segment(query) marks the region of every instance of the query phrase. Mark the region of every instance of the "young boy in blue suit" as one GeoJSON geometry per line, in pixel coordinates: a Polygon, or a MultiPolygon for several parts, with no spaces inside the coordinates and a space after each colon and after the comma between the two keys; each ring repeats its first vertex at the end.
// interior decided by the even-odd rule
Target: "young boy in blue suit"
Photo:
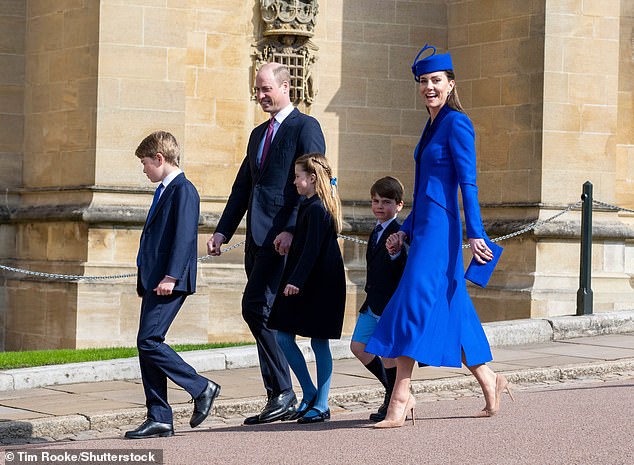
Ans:
{"type": "Polygon", "coordinates": [[[367,297],[360,309],[360,313],[352,337],[350,347],[352,352],[363,364],[385,387],[385,399],[377,412],[370,415],[370,420],[379,422],[385,418],[396,376],[396,363],[394,359],[384,358],[365,352],[366,344],[373,333],[379,319],[398,284],[404,268],[407,257],[405,248],[393,256],[388,253],[385,244],[387,237],[400,230],[401,225],[396,218],[403,206],[404,189],[402,183],[394,177],[388,176],[375,181],[370,190],[372,211],[377,220],[376,226],[370,236],[366,253],[366,281],[365,290],[367,297]]]}
{"type": "Polygon", "coordinates": [[[151,181],[159,183],[142,232],[137,259],[137,293],[142,298],[140,320],[137,342],[142,380],[146,398],[147,420],[136,429],[125,433],[127,439],[173,436],[173,416],[167,397],[167,382],[168,378],[188,392],[194,400],[194,411],[190,420],[190,427],[196,427],[208,416],[214,401],[220,391],[220,386],[200,375],[164,342],[166,333],[188,295],[195,293],[197,265],[197,242],[199,211],[199,196],[196,189],[179,168],[180,150],[176,140],[170,132],[158,131],[146,137],[134,152],[143,165],[143,171],[151,181]]]}

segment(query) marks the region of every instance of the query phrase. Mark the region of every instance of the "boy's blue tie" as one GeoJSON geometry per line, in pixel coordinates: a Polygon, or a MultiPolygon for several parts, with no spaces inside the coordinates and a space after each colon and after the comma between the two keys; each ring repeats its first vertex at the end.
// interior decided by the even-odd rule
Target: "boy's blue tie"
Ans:
{"type": "Polygon", "coordinates": [[[153,199],[147,218],[149,219],[157,205],[160,198],[161,193],[164,187],[162,181],[156,189],[153,199]]]}
{"type": "Polygon", "coordinates": [[[377,224],[377,226],[376,226],[371,234],[369,242],[370,248],[373,249],[376,247],[378,240],[379,233],[381,232],[383,228],[381,224],[377,224]]]}

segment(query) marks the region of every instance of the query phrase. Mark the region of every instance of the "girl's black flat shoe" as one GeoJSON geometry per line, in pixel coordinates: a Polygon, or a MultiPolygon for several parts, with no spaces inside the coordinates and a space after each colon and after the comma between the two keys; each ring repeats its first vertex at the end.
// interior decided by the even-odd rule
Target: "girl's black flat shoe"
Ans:
{"type": "Polygon", "coordinates": [[[296,421],[300,424],[307,424],[323,422],[330,419],[330,412],[329,408],[326,412],[321,412],[313,408],[309,410],[317,411],[317,415],[306,416],[304,415],[296,421]]]}
{"type": "Polygon", "coordinates": [[[317,397],[316,394],[308,403],[305,409],[299,410],[298,410],[287,418],[284,419],[287,420],[292,421],[296,420],[301,419],[308,411],[312,409],[316,401],[317,397]]]}

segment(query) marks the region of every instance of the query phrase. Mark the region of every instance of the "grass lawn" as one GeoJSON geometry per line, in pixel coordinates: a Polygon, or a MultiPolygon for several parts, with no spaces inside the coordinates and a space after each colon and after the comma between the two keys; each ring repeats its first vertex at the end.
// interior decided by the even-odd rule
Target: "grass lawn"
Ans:
{"type": "MultiPolygon", "coordinates": [[[[82,362],[108,360],[122,358],[136,357],[138,353],[136,348],[99,348],[97,349],[72,349],[46,350],[15,352],[0,352],[0,370],[59,364],[82,362]]],[[[194,344],[180,345],[171,345],[177,352],[239,346],[246,345],[250,343],[241,343],[194,344]]]]}

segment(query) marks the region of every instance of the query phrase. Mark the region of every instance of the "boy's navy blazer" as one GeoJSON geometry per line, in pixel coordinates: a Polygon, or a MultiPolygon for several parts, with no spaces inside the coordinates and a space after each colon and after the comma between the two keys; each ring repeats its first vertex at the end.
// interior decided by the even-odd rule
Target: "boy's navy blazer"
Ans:
{"type": "Polygon", "coordinates": [[[147,291],[151,292],[167,274],[177,279],[174,290],[190,294],[194,294],[196,287],[197,259],[197,239],[200,202],[197,190],[182,172],[173,179],[162,194],[158,203],[151,216],[147,218],[140,238],[139,257],[139,267],[137,277],[137,292],[140,297],[147,291]]]}
{"type": "Polygon", "coordinates": [[[235,180],[226,207],[215,231],[224,234],[227,241],[232,237],[247,211],[247,235],[259,246],[271,246],[275,237],[282,231],[293,232],[299,203],[299,196],[294,185],[294,162],[301,155],[314,152],[325,154],[325,142],[322,130],[316,119],[302,113],[295,108],[283,121],[273,139],[262,170],[258,165],[257,158],[259,145],[267,130],[268,120],[251,131],[246,154],[235,180]]]}
{"type": "Polygon", "coordinates": [[[395,218],[382,233],[376,246],[371,251],[369,246],[366,252],[366,282],[365,289],[367,296],[361,307],[360,312],[365,312],[369,307],[374,314],[381,315],[384,309],[399,283],[407,258],[407,253],[406,246],[403,247],[399,256],[394,259],[391,258],[385,246],[387,238],[392,234],[398,232],[401,226],[395,218]]]}

